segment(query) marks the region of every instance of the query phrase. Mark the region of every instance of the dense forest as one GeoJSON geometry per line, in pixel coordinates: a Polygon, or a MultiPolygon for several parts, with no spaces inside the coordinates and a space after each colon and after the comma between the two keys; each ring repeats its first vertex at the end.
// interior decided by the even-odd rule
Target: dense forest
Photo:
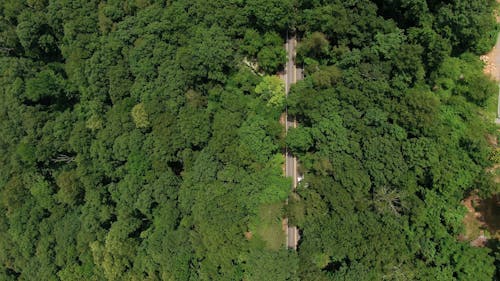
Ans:
{"type": "Polygon", "coordinates": [[[493,47],[498,31],[494,16],[495,0],[74,0],[2,0],[0,10],[0,280],[245,280],[249,281],[286,280],[497,280],[500,269],[500,254],[495,246],[479,248],[457,238],[464,231],[462,221],[466,210],[459,202],[473,190],[485,197],[499,190],[488,170],[497,158],[485,136],[499,134],[485,109],[499,89],[484,73],[479,56],[493,47]],[[283,45],[288,34],[294,34],[300,39],[296,62],[305,69],[305,79],[294,85],[285,100],[284,85],[275,73],[282,71],[287,58],[283,45]],[[295,194],[290,195],[291,180],[283,177],[283,151],[286,146],[298,157],[303,178],[295,194]],[[287,249],[281,222],[285,216],[302,231],[297,251],[287,249]],[[299,127],[286,133],[279,120],[285,109],[298,120],[299,127]]]}

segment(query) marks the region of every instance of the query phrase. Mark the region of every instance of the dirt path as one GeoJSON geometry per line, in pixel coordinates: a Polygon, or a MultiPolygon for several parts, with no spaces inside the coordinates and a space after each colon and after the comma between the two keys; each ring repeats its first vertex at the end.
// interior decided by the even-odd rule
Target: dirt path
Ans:
{"type": "MultiPolygon", "coordinates": [[[[482,56],[481,55],[481,60],[483,60],[486,64],[485,68],[484,69],[485,74],[489,75],[494,78],[494,80],[500,82],[500,36],[499,36],[495,45],[492,50],[488,53],[482,56]]],[[[499,11],[495,11],[495,15],[497,23],[500,23],[500,16],[499,11]]],[[[495,2],[500,3],[500,0],[498,0],[495,2]]]]}
{"type": "Polygon", "coordinates": [[[490,52],[480,57],[482,61],[486,62],[485,63],[484,73],[490,76],[495,80],[500,83],[500,37],[499,37],[496,44],[490,52]]]}
{"type": "MultiPolygon", "coordinates": [[[[494,79],[500,85],[500,33],[497,39],[497,41],[495,45],[490,52],[480,57],[482,61],[485,61],[484,73],[488,75],[494,79]]],[[[496,163],[493,167],[491,167],[488,171],[497,175],[495,178],[495,183],[500,183],[500,176],[497,172],[500,168],[500,163],[496,163]]],[[[498,141],[495,136],[489,136],[488,141],[495,149],[499,149],[498,141]]],[[[500,91],[498,96],[497,117],[495,121],[500,126],[500,91]]],[[[494,13],[497,23],[500,23],[500,10],[496,9],[494,13]]],[[[500,0],[496,0],[496,2],[500,5],[500,0]]],[[[500,128],[498,131],[500,132],[500,128]]]]}

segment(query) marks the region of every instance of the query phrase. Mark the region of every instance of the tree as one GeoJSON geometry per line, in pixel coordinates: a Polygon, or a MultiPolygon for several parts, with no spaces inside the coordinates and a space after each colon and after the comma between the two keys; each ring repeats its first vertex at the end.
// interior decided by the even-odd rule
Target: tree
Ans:
{"type": "Polygon", "coordinates": [[[192,39],[187,46],[180,48],[176,55],[177,62],[185,72],[185,75],[194,81],[206,81],[206,79],[222,82],[226,82],[226,77],[225,73],[230,67],[229,65],[233,62],[233,58],[232,46],[230,40],[219,26],[215,25],[209,28],[198,27],[194,29],[192,39]]]}
{"type": "Polygon", "coordinates": [[[150,126],[150,124],[148,120],[148,115],[146,111],[143,103],[138,103],[132,108],[132,112],[131,112],[133,120],[137,128],[146,128],[150,126]]]}
{"type": "Polygon", "coordinates": [[[257,0],[248,3],[245,7],[245,9],[251,16],[255,21],[255,26],[262,30],[271,30],[284,31],[291,26],[294,13],[292,12],[296,1],[289,0],[283,1],[271,0],[273,1],[257,0]]]}
{"type": "Polygon", "coordinates": [[[494,130],[484,119],[488,98],[497,93],[496,85],[485,78],[477,54],[489,49],[497,35],[492,0],[423,1],[417,0],[296,1],[292,0],[180,0],[176,1],[62,0],[0,1],[0,238],[0,280],[405,280],[491,280],[498,258],[486,249],[473,248],[457,239],[461,232],[464,209],[459,203],[470,190],[477,189],[480,194],[490,194],[496,187],[489,170],[496,159],[486,137],[494,130]],[[295,34],[300,43],[296,63],[304,65],[306,77],[291,88],[285,102],[284,84],[275,73],[281,70],[287,56],[283,47],[287,35],[295,34]],[[298,157],[302,180],[294,195],[290,195],[290,179],[283,176],[284,147],[298,157]],[[286,250],[282,223],[285,215],[301,228],[298,251],[286,250]],[[286,104],[287,113],[297,119],[298,127],[285,132],[279,121],[286,104]]]}
{"type": "Polygon", "coordinates": [[[59,189],[57,193],[56,198],[61,202],[71,205],[82,203],[83,199],[83,189],[81,185],[78,181],[76,171],[63,171],[57,176],[56,181],[57,185],[59,189]]]}
{"type": "Polygon", "coordinates": [[[308,129],[307,128],[301,129],[289,128],[287,134],[287,146],[291,151],[295,152],[304,153],[308,151],[312,148],[313,144],[313,139],[308,129]]]}
{"type": "Polygon", "coordinates": [[[260,35],[256,30],[252,29],[247,29],[244,36],[243,41],[241,48],[244,52],[250,56],[255,57],[264,44],[260,35]]]}
{"type": "Polygon", "coordinates": [[[286,53],[284,49],[280,46],[274,46],[272,47],[264,46],[257,55],[258,60],[259,64],[259,67],[267,73],[276,73],[284,64],[286,60],[286,53]]]}
{"type": "Polygon", "coordinates": [[[64,86],[62,77],[58,75],[51,70],[44,70],[38,73],[37,73],[35,77],[26,81],[26,90],[25,95],[27,99],[33,102],[50,103],[58,99],[63,93],[64,86]]]}
{"type": "Polygon", "coordinates": [[[17,18],[18,25],[17,23],[16,33],[20,43],[24,49],[24,54],[30,57],[37,58],[48,61],[57,61],[60,57],[60,51],[57,46],[57,39],[53,33],[53,31],[48,23],[46,18],[43,13],[43,12],[32,9],[23,9],[17,18]]]}
{"type": "Polygon", "coordinates": [[[298,47],[297,54],[299,61],[302,61],[304,57],[319,59],[323,58],[327,55],[329,51],[329,46],[330,44],[324,33],[319,32],[313,32],[313,33],[304,38],[300,43],[298,47]]]}
{"type": "Polygon", "coordinates": [[[283,81],[277,76],[264,76],[261,82],[257,85],[255,89],[255,93],[259,95],[262,100],[266,102],[268,106],[272,107],[279,110],[283,108],[285,100],[284,85],[283,81]]]}
{"type": "Polygon", "coordinates": [[[245,279],[250,280],[262,280],[266,279],[279,280],[298,280],[295,272],[298,261],[295,255],[289,251],[283,250],[277,252],[265,251],[260,250],[258,251],[252,251],[246,255],[247,260],[245,270],[245,279]]]}

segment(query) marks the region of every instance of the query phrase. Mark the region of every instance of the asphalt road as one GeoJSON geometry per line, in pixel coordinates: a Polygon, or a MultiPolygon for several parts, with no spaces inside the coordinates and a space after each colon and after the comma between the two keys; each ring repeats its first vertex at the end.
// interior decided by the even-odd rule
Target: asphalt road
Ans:
{"type": "MultiPolygon", "coordinates": [[[[289,92],[292,84],[303,78],[303,74],[302,70],[297,68],[294,61],[297,43],[295,38],[293,37],[288,39],[285,45],[288,59],[285,68],[285,76],[284,74],[286,96],[289,92]]],[[[292,178],[292,191],[294,192],[297,186],[297,179],[298,175],[297,170],[297,159],[286,150],[285,170],[286,176],[292,178]]],[[[296,250],[299,238],[300,239],[298,230],[296,226],[287,225],[287,247],[296,250]]],[[[293,117],[289,116],[287,111],[286,118],[286,132],[290,128],[294,128],[297,126],[296,121],[293,117]]]]}

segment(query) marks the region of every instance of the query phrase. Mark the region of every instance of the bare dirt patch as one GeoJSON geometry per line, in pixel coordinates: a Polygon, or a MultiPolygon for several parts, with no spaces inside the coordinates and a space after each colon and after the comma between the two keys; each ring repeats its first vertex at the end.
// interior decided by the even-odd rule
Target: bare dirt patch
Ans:
{"type": "Polygon", "coordinates": [[[489,144],[495,147],[497,147],[498,143],[498,140],[496,136],[489,134],[488,135],[487,133],[486,138],[489,144]]]}
{"type": "Polygon", "coordinates": [[[248,231],[244,233],[245,237],[247,240],[251,240],[253,236],[253,233],[250,231],[248,231]]]}
{"type": "Polygon", "coordinates": [[[485,63],[484,72],[487,75],[491,77],[496,81],[500,81],[500,70],[499,72],[500,66],[500,40],[497,39],[497,43],[490,52],[486,54],[481,56],[480,59],[485,63]]]}
{"type": "MultiPolygon", "coordinates": [[[[495,45],[492,50],[488,53],[480,57],[483,62],[484,60],[485,64],[484,73],[492,77],[495,81],[500,81],[500,72],[499,74],[500,66],[500,38],[499,36],[495,45]]],[[[500,23],[500,12],[497,10],[495,10],[495,17],[497,21],[497,23],[500,23]]],[[[497,0],[497,3],[500,3],[500,0],[497,0]]]]}
{"type": "Polygon", "coordinates": [[[476,194],[472,194],[461,202],[466,207],[468,211],[463,220],[465,228],[465,233],[459,236],[459,240],[464,241],[470,241],[471,246],[479,247],[483,247],[487,245],[488,239],[493,238],[500,238],[500,194],[487,199],[482,199],[476,194]]]}

